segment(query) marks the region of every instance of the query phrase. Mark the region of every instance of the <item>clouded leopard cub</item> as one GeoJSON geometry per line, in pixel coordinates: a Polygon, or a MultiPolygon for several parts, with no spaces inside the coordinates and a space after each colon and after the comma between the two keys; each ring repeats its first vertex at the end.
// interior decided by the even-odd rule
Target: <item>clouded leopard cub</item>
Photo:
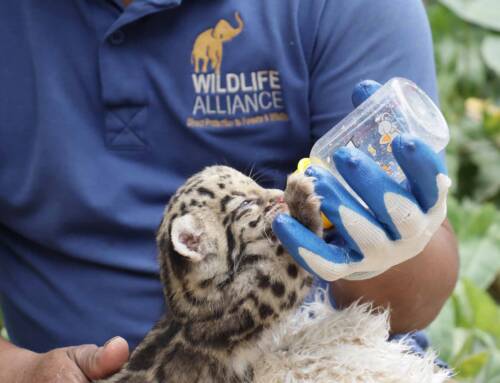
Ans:
{"type": "Polygon", "coordinates": [[[231,168],[214,165],[192,177],[178,190],[169,203],[157,235],[161,273],[169,314],[158,323],[135,350],[123,370],[104,382],[109,383],[195,383],[248,383],[253,381],[253,363],[258,357],[257,342],[267,329],[297,307],[308,293],[312,280],[293,260],[276,239],[271,230],[272,219],[280,212],[289,212],[316,233],[321,234],[322,226],[319,211],[319,200],[314,194],[312,180],[302,175],[289,176],[286,191],[264,189],[248,177],[231,168]]]}

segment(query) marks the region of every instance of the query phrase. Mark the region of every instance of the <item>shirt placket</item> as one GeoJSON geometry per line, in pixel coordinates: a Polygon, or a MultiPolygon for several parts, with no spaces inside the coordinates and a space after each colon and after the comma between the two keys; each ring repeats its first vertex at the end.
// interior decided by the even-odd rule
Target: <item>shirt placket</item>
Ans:
{"type": "Polygon", "coordinates": [[[99,55],[100,77],[102,89],[102,98],[105,110],[105,143],[108,148],[118,150],[144,150],[150,148],[146,130],[148,115],[148,82],[140,55],[140,51],[136,49],[138,44],[130,34],[138,29],[129,26],[146,16],[178,6],[182,0],[136,0],[127,6],[107,31],[99,47],[99,55]]]}

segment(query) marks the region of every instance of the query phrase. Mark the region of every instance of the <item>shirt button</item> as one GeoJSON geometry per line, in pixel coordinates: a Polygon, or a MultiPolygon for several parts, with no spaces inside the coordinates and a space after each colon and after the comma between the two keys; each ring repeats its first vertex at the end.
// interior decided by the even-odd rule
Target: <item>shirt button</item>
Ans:
{"type": "Polygon", "coordinates": [[[124,43],[125,41],[125,34],[122,30],[118,30],[114,32],[109,36],[108,41],[113,45],[120,45],[124,43]]]}

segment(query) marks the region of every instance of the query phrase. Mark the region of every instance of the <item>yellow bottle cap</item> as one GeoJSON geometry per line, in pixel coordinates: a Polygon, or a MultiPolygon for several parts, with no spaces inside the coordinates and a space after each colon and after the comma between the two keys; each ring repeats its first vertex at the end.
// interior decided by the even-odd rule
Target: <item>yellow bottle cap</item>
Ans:
{"type": "Polygon", "coordinates": [[[297,171],[301,173],[305,172],[305,171],[311,164],[311,159],[309,158],[302,158],[298,163],[297,167],[297,171]]]}

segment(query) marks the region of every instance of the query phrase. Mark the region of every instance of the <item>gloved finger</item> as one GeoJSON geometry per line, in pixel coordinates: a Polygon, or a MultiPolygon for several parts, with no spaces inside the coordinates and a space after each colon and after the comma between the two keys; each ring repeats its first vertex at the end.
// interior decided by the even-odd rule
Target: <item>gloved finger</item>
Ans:
{"type": "Polygon", "coordinates": [[[399,206],[391,205],[391,200],[396,196],[409,200],[405,207],[407,207],[418,212],[419,208],[414,196],[408,191],[401,186],[387,174],[366,154],[355,148],[342,147],[335,152],[333,156],[333,160],[338,171],[349,185],[367,205],[373,213],[379,223],[385,230],[390,238],[394,240],[401,239],[403,234],[398,229],[391,215],[404,215],[408,213],[403,210],[393,211],[399,206]],[[387,210],[391,208],[391,213],[387,210]]]}
{"type": "Polygon", "coordinates": [[[345,248],[329,245],[325,241],[309,230],[291,216],[284,214],[280,214],[274,220],[272,226],[274,234],[277,236],[283,245],[296,261],[306,270],[310,273],[326,281],[333,281],[349,274],[349,264],[354,260],[349,256],[349,251],[345,248]]]}
{"type": "Polygon", "coordinates": [[[370,80],[364,80],[356,85],[353,90],[352,95],[352,103],[355,108],[359,106],[363,102],[372,95],[379,89],[380,89],[382,85],[376,81],[370,80]]]}
{"type": "Polygon", "coordinates": [[[375,218],[340,182],[340,181],[325,169],[317,166],[310,166],[305,172],[306,175],[314,178],[315,193],[321,197],[321,210],[326,216],[347,243],[348,247],[358,253],[363,255],[363,251],[360,247],[357,238],[353,238],[351,229],[355,229],[362,217],[368,223],[383,230],[375,218]],[[352,211],[356,214],[347,214],[352,211]]]}
{"type": "Polygon", "coordinates": [[[395,138],[392,143],[393,153],[399,165],[405,174],[407,178],[411,190],[423,211],[426,212],[437,203],[439,193],[437,179],[438,174],[447,174],[446,166],[439,154],[434,152],[432,148],[419,139],[408,134],[404,134],[395,138]]]}

